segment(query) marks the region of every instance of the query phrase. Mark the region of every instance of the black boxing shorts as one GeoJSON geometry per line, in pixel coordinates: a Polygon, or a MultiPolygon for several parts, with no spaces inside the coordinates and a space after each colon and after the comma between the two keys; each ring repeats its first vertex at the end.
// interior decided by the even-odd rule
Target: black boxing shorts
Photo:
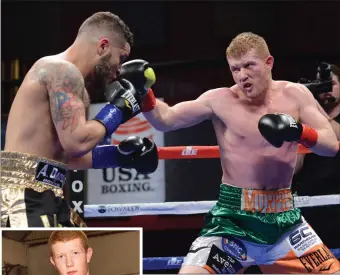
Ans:
{"type": "Polygon", "coordinates": [[[63,186],[65,181],[67,170],[67,165],[59,162],[44,158],[17,152],[1,151],[1,226],[2,227],[22,228],[33,227],[82,227],[86,226],[79,216],[69,206],[63,195],[63,186]]]}

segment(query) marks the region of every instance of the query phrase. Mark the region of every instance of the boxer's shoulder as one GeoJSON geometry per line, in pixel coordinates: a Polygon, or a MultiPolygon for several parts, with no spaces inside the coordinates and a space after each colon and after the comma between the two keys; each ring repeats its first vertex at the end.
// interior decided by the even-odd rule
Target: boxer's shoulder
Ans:
{"type": "Polygon", "coordinates": [[[202,94],[199,98],[200,101],[204,101],[205,102],[214,109],[215,109],[216,104],[218,105],[223,102],[224,104],[228,102],[229,101],[228,98],[232,97],[233,92],[229,89],[231,88],[222,87],[221,88],[217,88],[209,90],[202,94]]]}
{"type": "Polygon", "coordinates": [[[84,84],[84,80],[82,74],[76,66],[70,62],[54,56],[47,56],[41,58],[35,62],[30,71],[31,77],[37,79],[41,84],[48,85],[52,84],[54,82],[65,82],[65,80],[68,84],[79,85],[84,84]]]}
{"type": "Polygon", "coordinates": [[[47,56],[40,59],[36,61],[32,68],[36,68],[35,69],[37,72],[46,71],[57,74],[67,73],[71,72],[80,76],[81,76],[81,73],[77,67],[72,63],[68,61],[62,59],[50,57],[51,56],[47,56]]]}
{"type": "Polygon", "coordinates": [[[288,95],[288,94],[292,94],[295,95],[297,91],[299,93],[304,92],[304,87],[302,84],[288,81],[275,81],[276,84],[278,88],[288,95]]]}
{"type": "Polygon", "coordinates": [[[216,99],[221,100],[219,99],[227,97],[231,96],[234,96],[234,92],[231,88],[225,87],[219,87],[221,88],[217,88],[206,91],[202,96],[208,97],[212,99],[216,99]]]}
{"type": "Polygon", "coordinates": [[[308,99],[309,100],[313,97],[310,92],[303,84],[286,81],[281,81],[283,82],[278,84],[283,86],[281,87],[284,96],[300,101],[301,100],[303,101],[308,99]]]}

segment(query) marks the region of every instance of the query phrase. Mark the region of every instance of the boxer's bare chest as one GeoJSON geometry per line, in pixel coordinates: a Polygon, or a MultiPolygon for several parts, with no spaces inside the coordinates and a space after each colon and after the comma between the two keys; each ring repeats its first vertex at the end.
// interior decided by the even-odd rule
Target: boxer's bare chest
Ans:
{"type": "Polygon", "coordinates": [[[258,122],[263,115],[270,113],[283,113],[291,115],[297,120],[299,117],[299,112],[297,103],[293,101],[293,99],[285,95],[283,91],[278,91],[276,95],[266,104],[260,105],[253,105],[246,101],[239,98],[229,97],[219,99],[218,103],[214,104],[214,111],[217,123],[214,123],[216,134],[218,139],[225,138],[242,141],[243,144],[249,143],[249,145],[256,146],[262,146],[269,145],[261,135],[258,129],[258,122]]]}

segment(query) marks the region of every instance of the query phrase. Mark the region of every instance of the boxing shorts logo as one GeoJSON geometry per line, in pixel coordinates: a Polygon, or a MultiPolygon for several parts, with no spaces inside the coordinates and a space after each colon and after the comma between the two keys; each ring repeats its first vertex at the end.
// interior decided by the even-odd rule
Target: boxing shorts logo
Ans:
{"type": "Polygon", "coordinates": [[[209,273],[228,274],[234,274],[238,272],[242,267],[241,263],[236,259],[233,257],[228,255],[217,247],[216,245],[212,245],[206,264],[207,269],[212,271],[214,271],[209,273]]]}
{"type": "Polygon", "coordinates": [[[40,161],[37,165],[36,172],[35,180],[51,185],[58,188],[62,188],[66,177],[67,170],[53,165],[45,162],[40,161]]]}
{"type": "Polygon", "coordinates": [[[327,247],[322,244],[321,246],[320,246],[314,251],[299,257],[299,259],[301,263],[304,267],[308,273],[318,273],[317,270],[320,272],[323,271],[329,271],[336,260],[335,257],[327,247]]]}
{"type": "Polygon", "coordinates": [[[226,252],[233,256],[237,259],[242,261],[246,261],[247,257],[246,247],[244,245],[241,241],[236,239],[232,237],[226,237],[222,238],[222,249],[226,252]]]}
{"type": "Polygon", "coordinates": [[[246,211],[266,213],[278,213],[288,211],[293,209],[293,197],[289,189],[282,189],[273,191],[269,190],[258,190],[242,189],[242,202],[241,209],[246,211]]]}
{"type": "Polygon", "coordinates": [[[292,232],[288,237],[288,241],[290,246],[296,255],[299,257],[305,254],[308,250],[317,245],[322,244],[321,240],[315,232],[310,226],[306,224],[306,225],[300,227],[292,232]]]}

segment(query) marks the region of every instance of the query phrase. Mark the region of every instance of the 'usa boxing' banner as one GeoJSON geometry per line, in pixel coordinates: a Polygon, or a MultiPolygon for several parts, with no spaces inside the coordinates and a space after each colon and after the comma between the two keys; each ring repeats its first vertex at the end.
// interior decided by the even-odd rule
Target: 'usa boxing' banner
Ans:
{"type": "MultiPolygon", "coordinates": [[[[137,173],[134,169],[117,168],[101,169],[89,169],[87,172],[87,204],[99,204],[122,203],[161,202],[165,202],[165,181],[164,160],[160,160],[158,168],[154,173],[145,175],[137,173]]],[[[128,137],[134,135],[142,137],[148,137],[154,141],[159,146],[164,146],[164,134],[158,131],[151,126],[144,117],[142,113],[121,125],[112,136],[109,142],[112,144],[116,144],[128,137]]],[[[91,104],[89,110],[89,119],[91,119],[103,108],[106,103],[100,104],[91,104]]]]}

